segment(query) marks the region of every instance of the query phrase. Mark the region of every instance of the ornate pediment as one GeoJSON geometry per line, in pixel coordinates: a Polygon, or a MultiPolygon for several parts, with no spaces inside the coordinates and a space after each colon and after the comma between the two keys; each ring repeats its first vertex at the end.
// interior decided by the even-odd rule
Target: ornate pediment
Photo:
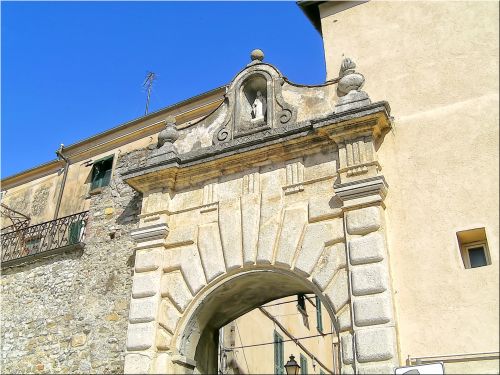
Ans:
{"type": "Polygon", "coordinates": [[[263,54],[261,50],[254,50],[251,55],[253,61],[238,74],[229,86],[224,104],[227,108],[225,117],[222,126],[216,130],[213,139],[213,144],[225,143],[237,138],[285,126],[294,122],[297,114],[297,108],[284,100],[282,94],[282,87],[285,81],[282,75],[274,66],[262,62],[263,54]]]}

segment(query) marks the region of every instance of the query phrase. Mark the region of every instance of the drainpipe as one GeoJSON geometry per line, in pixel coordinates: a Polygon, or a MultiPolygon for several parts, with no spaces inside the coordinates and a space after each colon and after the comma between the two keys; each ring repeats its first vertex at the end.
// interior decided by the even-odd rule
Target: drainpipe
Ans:
{"type": "Polygon", "coordinates": [[[57,220],[58,216],[61,202],[65,185],[69,167],[70,163],[69,159],[65,157],[62,153],[64,146],[65,145],[61,144],[59,149],[56,152],[56,154],[60,160],[64,160],[65,164],[65,166],[63,172],[63,177],[62,181],[57,200],[54,216],[53,220],[57,220]]]}

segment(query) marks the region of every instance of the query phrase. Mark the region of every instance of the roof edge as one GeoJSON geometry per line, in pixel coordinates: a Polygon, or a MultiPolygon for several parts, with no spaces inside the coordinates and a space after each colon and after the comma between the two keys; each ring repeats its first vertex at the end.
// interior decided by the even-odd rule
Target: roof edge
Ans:
{"type": "Polygon", "coordinates": [[[321,23],[321,19],[318,6],[326,1],[308,0],[299,0],[295,3],[298,5],[320,35],[322,35],[321,23]]]}
{"type": "MultiPolygon", "coordinates": [[[[147,115],[139,117],[121,124],[112,128],[83,139],[64,147],[63,151],[70,154],[74,150],[82,146],[86,143],[90,143],[98,139],[121,131],[139,123],[176,109],[177,108],[187,105],[219,93],[224,95],[228,85],[223,85],[211,90],[162,108],[147,115]]],[[[4,185],[12,185],[17,186],[16,180],[29,181],[33,178],[43,177],[54,172],[60,167],[61,163],[57,158],[51,160],[0,179],[0,186],[3,191],[4,185]]]]}

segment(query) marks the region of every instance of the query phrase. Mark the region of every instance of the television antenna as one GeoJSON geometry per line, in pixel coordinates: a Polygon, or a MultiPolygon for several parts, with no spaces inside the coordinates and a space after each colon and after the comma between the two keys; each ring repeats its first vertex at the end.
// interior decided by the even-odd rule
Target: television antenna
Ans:
{"type": "Polygon", "coordinates": [[[148,72],[145,79],[143,83],[143,87],[147,90],[147,98],[146,102],[145,115],[147,115],[149,110],[149,105],[151,92],[154,80],[156,79],[156,74],[153,72],[148,72]]]}

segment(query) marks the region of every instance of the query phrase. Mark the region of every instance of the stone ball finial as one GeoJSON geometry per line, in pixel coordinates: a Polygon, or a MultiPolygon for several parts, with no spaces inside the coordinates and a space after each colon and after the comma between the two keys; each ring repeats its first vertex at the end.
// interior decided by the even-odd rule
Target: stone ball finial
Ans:
{"type": "Polygon", "coordinates": [[[255,49],[251,51],[251,60],[253,61],[257,60],[262,61],[264,58],[264,54],[262,50],[258,49],[255,49]]]}
{"type": "Polygon", "coordinates": [[[176,120],[174,116],[168,116],[166,119],[166,123],[165,128],[159,133],[158,138],[158,148],[162,147],[165,143],[169,143],[173,144],[178,138],[179,136],[178,131],[176,127],[176,120]]]}
{"type": "Polygon", "coordinates": [[[348,58],[344,58],[341,64],[339,75],[340,79],[337,86],[337,96],[341,97],[346,95],[352,91],[359,92],[362,86],[364,85],[365,79],[363,75],[359,73],[355,72],[356,65],[352,59],[348,58]]]}

